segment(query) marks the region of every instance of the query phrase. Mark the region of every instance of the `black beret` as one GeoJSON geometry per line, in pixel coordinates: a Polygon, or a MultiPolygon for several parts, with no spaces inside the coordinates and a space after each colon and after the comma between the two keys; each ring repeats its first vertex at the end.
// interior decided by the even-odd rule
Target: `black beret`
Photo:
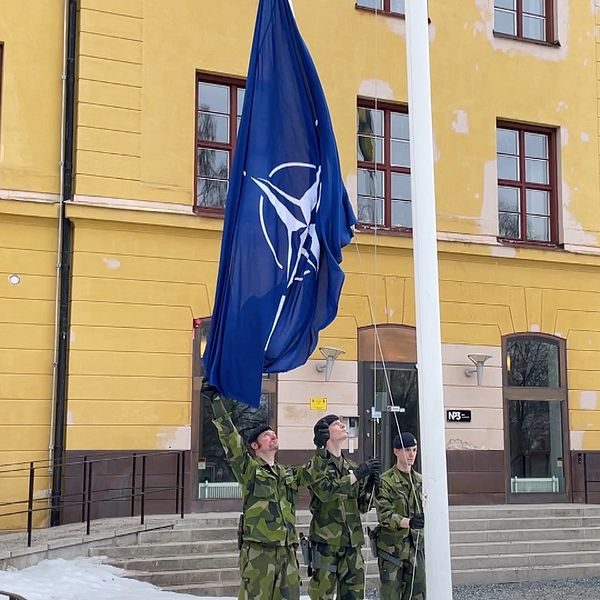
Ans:
{"type": "Polygon", "coordinates": [[[316,434],[318,428],[320,423],[325,422],[329,425],[339,420],[340,420],[338,415],[330,414],[327,415],[318,420],[314,427],[314,433],[316,434]]]}
{"type": "Polygon", "coordinates": [[[257,438],[264,432],[273,429],[267,424],[258,427],[251,431],[248,436],[247,441],[248,444],[251,444],[257,441],[257,438]]]}
{"type": "Polygon", "coordinates": [[[404,432],[401,436],[396,436],[393,441],[393,447],[396,449],[409,448],[417,446],[417,441],[415,437],[412,433],[408,432],[404,432]]]}

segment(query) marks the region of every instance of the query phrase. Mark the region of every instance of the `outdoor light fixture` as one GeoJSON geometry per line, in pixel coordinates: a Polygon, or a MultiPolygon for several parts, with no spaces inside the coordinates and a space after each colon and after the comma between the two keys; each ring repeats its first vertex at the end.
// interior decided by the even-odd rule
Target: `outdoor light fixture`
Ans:
{"type": "Polygon", "coordinates": [[[336,360],[340,355],[344,353],[342,349],[331,347],[320,347],[319,350],[326,360],[325,364],[320,364],[316,365],[316,370],[321,373],[321,372],[325,372],[325,382],[330,380],[334,364],[336,360]]]}
{"type": "Polygon", "coordinates": [[[476,373],[477,383],[478,386],[482,384],[483,376],[483,371],[485,362],[492,357],[491,355],[477,354],[468,354],[467,356],[470,361],[476,366],[472,367],[467,367],[464,371],[466,376],[470,378],[473,373],[476,373]]]}

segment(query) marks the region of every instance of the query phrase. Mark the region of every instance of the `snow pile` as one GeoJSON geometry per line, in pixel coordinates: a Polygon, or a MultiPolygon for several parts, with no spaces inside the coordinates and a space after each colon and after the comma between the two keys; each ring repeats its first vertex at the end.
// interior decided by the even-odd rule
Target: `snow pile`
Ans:
{"type": "MultiPolygon", "coordinates": [[[[20,594],[27,600],[216,600],[212,598],[164,591],[148,583],[126,578],[124,570],[108,565],[102,564],[100,558],[79,558],[71,560],[57,559],[43,561],[36,565],[19,571],[15,570],[0,571],[0,590],[20,594]]],[[[221,600],[237,600],[233,598],[221,597],[221,600]]],[[[308,600],[308,596],[303,596],[301,600],[308,600]]]]}
{"type": "Polygon", "coordinates": [[[56,559],[43,561],[34,566],[21,570],[0,571],[0,590],[19,594],[28,600],[198,600],[216,600],[212,598],[207,598],[164,591],[148,583],[125,578],[123,570],[109,565],[103,565],[98,558],[80,558],[72,560],[56,559]]]}

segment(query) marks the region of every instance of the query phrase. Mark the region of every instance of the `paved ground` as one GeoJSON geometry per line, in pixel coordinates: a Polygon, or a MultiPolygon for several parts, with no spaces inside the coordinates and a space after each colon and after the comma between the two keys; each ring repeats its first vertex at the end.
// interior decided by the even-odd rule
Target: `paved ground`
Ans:
{"type": "Polygon", "coordinates": [[[469,586],[462,586],[454,589],[453,600],[592,600],[600,600],[600,577],[587,579],[575,580],[571,579],[558,581],[535,582],[469,586]]]}

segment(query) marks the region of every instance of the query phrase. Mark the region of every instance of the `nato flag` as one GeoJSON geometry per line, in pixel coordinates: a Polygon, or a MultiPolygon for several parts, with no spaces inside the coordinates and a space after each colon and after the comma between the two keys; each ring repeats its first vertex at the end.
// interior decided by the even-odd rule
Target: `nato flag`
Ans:
{"type": "Polygon", "coordinates": [[[326,101],[315,66],[297,27],[288,0],[260,0],[255,28],[242,115],[229,184],[215,303],[208,342],[204,356],[207,379],[224,395],[253,406],[260,403],[262,374],[287,371],[304,364],[316,347],[319,332],[335,318],[344,277],[341,267],[342,247],[350,241],[356,220],[341,178],[339,158],[326,101]]]}

